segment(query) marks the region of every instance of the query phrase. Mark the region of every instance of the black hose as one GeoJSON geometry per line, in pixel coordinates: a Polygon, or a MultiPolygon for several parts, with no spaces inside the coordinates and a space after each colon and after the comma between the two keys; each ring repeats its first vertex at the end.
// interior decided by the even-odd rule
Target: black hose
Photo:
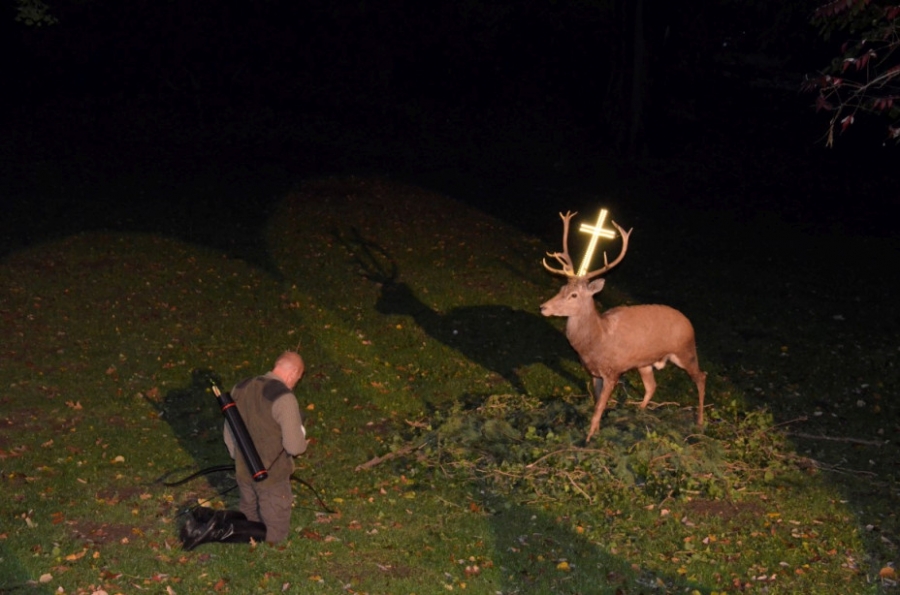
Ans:
{"type": "MultiPolygon", "coordinates": [[[[179,480],[167,482],[161,480],[171,474],[175,471],[166,474],[157,479],[154,483],[160,483],[165,486],[172,487],[182,485],[198,477],[218,472],[232,471],[236,469],[234,464],[226,464],[207,467],[179,480]]],[[[307,487],[313,494],[318,503],[324,511],[329,514],[334,514],[336,511],[330,508],[324,501],[315,487],[309,482],[298,476],[294,473],[289,478],[307,487]]],[[[218,495],[226,493],[234,489],[238,485],[236,484],[218,495]]]]}
{"type": "Polygon", "coordinates": [[[166,474],[157,479],[154,483],[160,483],[165,486],[172,487],[182,485],[198,477],[218,472],[232,471],[236,469],[234,464],[229,464],[227,465],[220,465],[208,467],[200,470],[180,480],[167,482],[162,480],[169,475],[170,475],[178,471],[173,471],[166,474]]]}

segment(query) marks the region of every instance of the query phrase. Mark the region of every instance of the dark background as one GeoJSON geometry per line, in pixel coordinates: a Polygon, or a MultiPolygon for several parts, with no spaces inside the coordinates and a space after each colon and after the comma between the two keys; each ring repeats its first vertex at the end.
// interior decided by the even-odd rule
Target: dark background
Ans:
{"type": "Polygon", "coordinates": [[[812,111],[813,96],[799,92],[804,75],[827,66],[840,40],[824,43],[808,21],[816,0],[780,3],[715,0],[675,3],[654,0],[510,1],[183,1],[179,2],[72,0],[50,5],[58,25],[34,27],[15,22],[14,4],[8,2],[0,26],[4,41],[0,125],[0,186],[5,214],[0,247],[4,253],[46,238],[87,229],[109,228],[160,231],[247,255],[260,248],[251,240],[271,204],[302,179],[330,174],[387,175],[440,190],[536,233],[558,234],[556,212],[602,201],[624,209],[633,220],[652,210],[719,210],[739,219],[763,211],[790,225],[884,235],[894,233],[887,215],[896,204],[897,148],[884,145],[885,122],[862,120],[830,150],[823,146],[828,116],[812,111]]]}

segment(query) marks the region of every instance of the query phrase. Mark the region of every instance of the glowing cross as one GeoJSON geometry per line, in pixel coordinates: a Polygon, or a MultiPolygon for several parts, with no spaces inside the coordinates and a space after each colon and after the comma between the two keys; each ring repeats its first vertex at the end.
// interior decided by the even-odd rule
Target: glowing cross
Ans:
{"type": "Polygon", "coordinates": [[[579,231],[591,234],[591,238],[578,272],[578,276],[584,276],[588,271],[589,265],[599,238],[602,237],[611,239],[615,237],[615,231],[610,229],[604,229],[603,225],[608,214],[607,209],[601,209],[597,222],[595,226],[591,226],[587,224],[581,224],[579,231]]]}

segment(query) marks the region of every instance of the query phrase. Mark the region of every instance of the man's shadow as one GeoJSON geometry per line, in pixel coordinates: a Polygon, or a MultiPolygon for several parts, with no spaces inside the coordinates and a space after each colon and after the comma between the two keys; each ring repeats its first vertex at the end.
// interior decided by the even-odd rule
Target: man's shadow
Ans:
{"type": "MultiPolygon", "coordinates": [[[[182,450],[192,457],[195,464],[167,471],[157,482],[175,483],[200,470],[232,466],[234,461],[230,457],[223,440],[223,429],[225,421],[218,404],[211,390],[213,383],[222,388],[221,378],[210,369],[194,369],[191,374],[190,381],[183,387],[171,389],[159,400],[146,398],[162,419],[168,423],[182,450]]],[[[216,492],[224,493],[234,488],[235,484],[233,471],[217,470],[189,481],[201,485],[204,480],[216,492]]]]}
{"type": "Polygon", "coordinates": [[[383,247],[361,237],[357,230],[352,228],[350,238],[335,234],[362,270],[363,277],[377,285],[380,290],[375,308],[380,314],[408,316],[430,337],[455,350],[474,363],[497,374],[511,384],[518,393],[526,394],[527,389],[521,376],[523,369],[536,364],[542,364],[575,386],[581,385],[586,379],[571,372],[571,368],[581,369],[563,333],[538,314],[516,309],[503,305],[482,305],[460,306],[445,312],[438,311],[423,302],[409,284],[399,280],[397,263],[383,247]]]}

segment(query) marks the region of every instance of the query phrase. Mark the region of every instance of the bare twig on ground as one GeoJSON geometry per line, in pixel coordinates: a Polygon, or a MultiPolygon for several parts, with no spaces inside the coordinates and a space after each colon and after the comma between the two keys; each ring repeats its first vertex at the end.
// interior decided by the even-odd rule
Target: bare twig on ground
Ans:
{"type": "Polygon", "coordinates": [[[413,451],[418,449],[424,446],[425,442],[418,445],[412,444],[408,444],[395,451],[386,454],[382,456],[377,456],[364,463],[358,465],[355,469],[355,471],[367,470],[389,460],[399,457],[407,455],[413,451]]]}
{"type": "Polygon", "coordinates": [[[886,441],[878,440],[867,440],[849,437],[845,437],[821,435],[815,435],[797,432],[789,432],[788,436],[794,436],[806,439],[831,441],[874,446],[883,446],[886,441]]]}

